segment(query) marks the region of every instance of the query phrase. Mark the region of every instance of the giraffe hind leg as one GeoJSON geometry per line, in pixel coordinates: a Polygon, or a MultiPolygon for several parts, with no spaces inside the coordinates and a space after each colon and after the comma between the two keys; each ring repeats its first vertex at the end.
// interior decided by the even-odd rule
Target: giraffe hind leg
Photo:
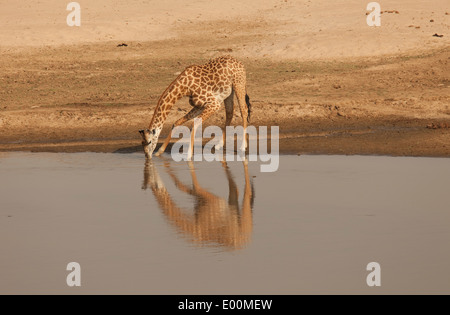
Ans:
{"type": "Polygon", "coordinates": [[[226,138],[226,127],[231,125],[231,122],[233,118],[234,110],[234,93],[233,89],[231,93],[224,101],[224,105],[226,113],[226,119],[225,124],[222,131],[222,137],[221,141],[217,144],[215,146],[215,150],[219,150],[223,148],[226,138]]]}
{"type": "MultiPolygon", "coordinates": [[[[205,121],[212,115],[220,108],[221,104],[220,102],[216,100],[216,101],[209,103],[208,104],[204,106],[202,112],[196,117],[199,118],[203,121],[205,121]]],[[[188,160],[191,160],[193,153],[193,149],[196,130],[199,127],[195,123],[191,131],[191,141],[187,157],[188,160]]]]}
{"type": "Polygon", "coordinates": [[[246,132],[249,114],[249,106],[248,108],[249,101],[247,102],[246,91],[244,82],[240,84],[236,84],[236,86],[234,87],[238,102],[242,118],[243,129],[244,131],[242,144],[239,150],[244,153],[247,147],[246,134],[246,132]]]}

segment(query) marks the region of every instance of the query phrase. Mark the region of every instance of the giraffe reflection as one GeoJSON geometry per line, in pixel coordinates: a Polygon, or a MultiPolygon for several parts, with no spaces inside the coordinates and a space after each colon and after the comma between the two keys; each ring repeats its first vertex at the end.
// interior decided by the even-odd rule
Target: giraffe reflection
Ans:
{"type": "Polygon", "coordinates": [[[188,162],[193,186],[188,186],[181,182],[171,168],[169,162],[163,164],[178,190],[194,197],[194,212],[188,212],[186,208],[178,207],[162,181],[153,162],[149,160],[145,163],[144,178],[142,189],[151,189],[161,209],[169,221],[194,242],[201,245],[208,244],[227,248],[232,250],[244,247],[250,241],[252,230],[252,210],[254,198],[253,185],[249,178],[247,163],[243,163],[245,178],[244,195],[241,207],[239,206],[238,189],[231,172],[226,163],[222,163],[228,183],[229,191],[227,200],[211,193],[200,185],[192,162],[188,162]]]}

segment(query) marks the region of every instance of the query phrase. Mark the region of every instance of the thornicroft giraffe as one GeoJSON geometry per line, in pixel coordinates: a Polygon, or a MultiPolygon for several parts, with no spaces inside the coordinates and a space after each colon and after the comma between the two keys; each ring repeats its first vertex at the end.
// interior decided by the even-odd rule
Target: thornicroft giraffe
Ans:
{"type": "MultiPolygon", "coordinates": [[[[223,129],[223,137],[221,143],[215,148],[217,149],[223,146],[225,135],[225,127],[230,125],[233,117],[234,105],[234,95],[236,94],[243,122],[244,136],[250,118],[251,106],[246,90],[246,72],[244,66],[234,58],[230,56],[222,56],[211,60],[207,63],[202,65],[193,65],[186,68],[167,88],[160,97],[154,112],[153,117],[147,130],[140,130],[143,140],[142,144],[147,158],[151,158],[152,154],[155,149],[161,131],[164,123],[173,105],[183,96],[189,96],[189,104],[194,107],[184,116],[176,121],[172,127],[172,129],[194,118],[200,118],[204,121],[219,109],[224,102],[226,113],[226,120],[223,129]]],[[[188,160],[192,157],[194,137],[196,126],[195,124],[191,131],[191,142],[188,154],[188,160]]],[[[159,155],[163,153],[170,141],[171,137],[171,131],[163,144],[155,155],[159,155]]],[[[247,146],[245,136],[240,150],[244,151],[247,146]]]]}

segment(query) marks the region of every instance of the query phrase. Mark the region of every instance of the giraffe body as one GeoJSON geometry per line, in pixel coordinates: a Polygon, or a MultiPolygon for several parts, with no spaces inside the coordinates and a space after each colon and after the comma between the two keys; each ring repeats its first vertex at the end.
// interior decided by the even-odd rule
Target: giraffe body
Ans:
{"type": "MultiPolygon", "coordinates": [[[[249,118],[251,105],[246,90],[246,74],[244,66],[237,60],[230,56],[223,56],[211,60],[207,63],[202,65],[193,65],[186,68],[167,88],[161,96],[155,109],[153,117],[147,130],[140,130],[143,140],[144,151],[147,157],[150,158],[156,146],[160,133],[173,105],[183,96],[188,96],[190,105],[193,107],[188,113],[176,121],[172,128],[183,124],[195,118],[200,118],[204,121],[217,111],[224,105],[226,112],[226,120],[223,129],[231,123],[233,117],[234,107],[234,95],[236,95],[240,109],[243,121],[244,132],[249,118]]],[[[163,153],[171,138],[170,133],[156,155],[163,153]]],[[[195,133],[195,125],[191,133],[191,144],[188,158],[192,157],[193,136],[195,133]]],[[[246,144],[244,140],[242,151],[246,149],[246,144]]]]}

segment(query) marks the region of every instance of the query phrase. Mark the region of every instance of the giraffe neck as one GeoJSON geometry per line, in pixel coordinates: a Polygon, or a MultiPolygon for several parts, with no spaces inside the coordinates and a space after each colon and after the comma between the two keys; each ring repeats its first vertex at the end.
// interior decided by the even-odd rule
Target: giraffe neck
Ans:
{"type": "Polygon", "coordinates": [[[162,130],[165,121],[171,109],[176,102],[182,97],[186,95],[186,88],[179,81],[181,74],[178,78],[173,81],[163,93],[159,99],[149,126],[149,130],[156,129],[157,132],[162,130]]]}

